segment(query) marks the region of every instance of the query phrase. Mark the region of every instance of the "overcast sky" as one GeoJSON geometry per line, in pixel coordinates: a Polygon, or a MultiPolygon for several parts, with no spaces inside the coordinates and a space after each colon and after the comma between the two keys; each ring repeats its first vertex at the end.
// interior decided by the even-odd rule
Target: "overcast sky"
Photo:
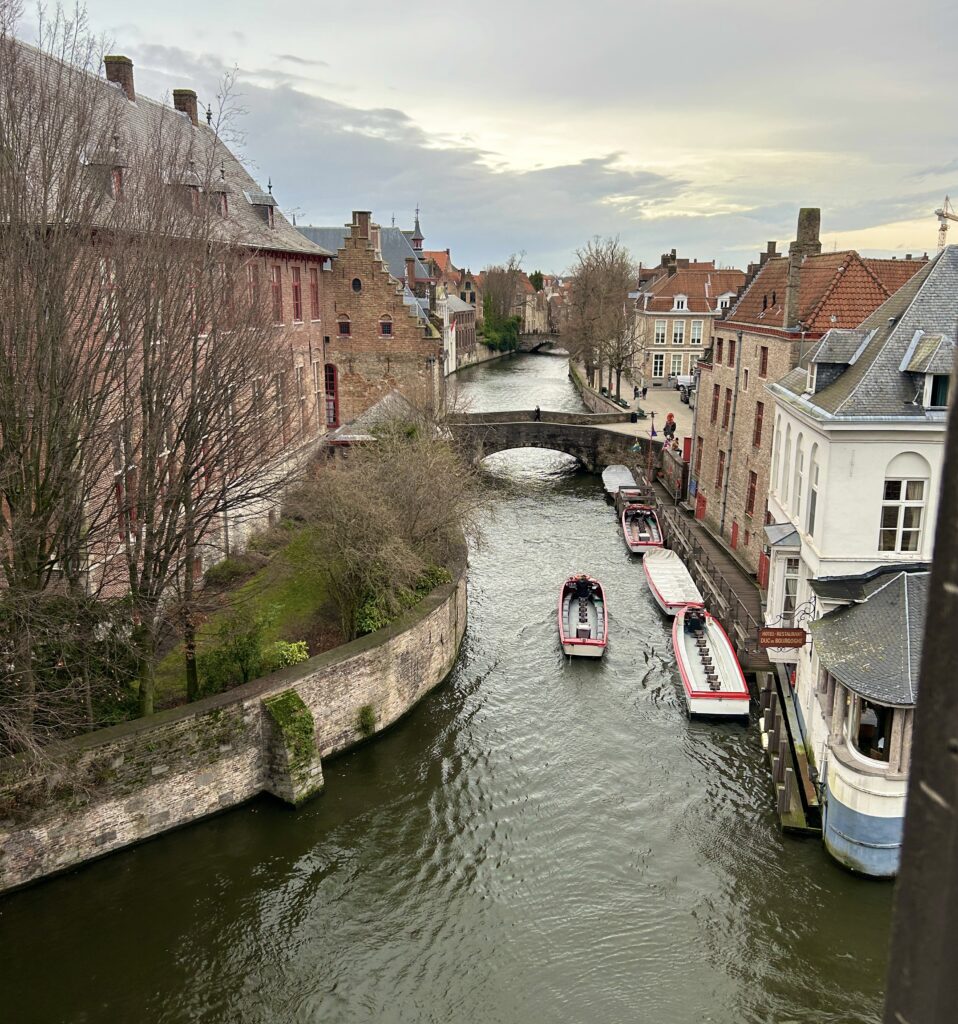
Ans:
{"type": "Polygon", "coordinates": [[[451,248],[456,263],[476,268],[524,249],[526,269],[566,270],[576,248],[596,234],[618,234],[646,264],[674,246],[682,255],[742,266],[770,239],[788,243],[800,205],[821,206],[824,245],[878,254],[934,251],[938,235],[934,211],[948,191],[958,197],[958,133],[956,127],[958,5],[938,0],[686,0],[681,3],[641,0],[490,0],[466,5],[387,0],[210,4],[189,0],[86,0],[93,28],[134,61],[137,90],[161,99],[176,87],[195,87],[202,101],[214,98],[223,71],[239,68],[246,163],[301,223],[340,224],[356,209],[371,209],[379,223],[409,225],[419,202],[427,248],[451,248]]]}

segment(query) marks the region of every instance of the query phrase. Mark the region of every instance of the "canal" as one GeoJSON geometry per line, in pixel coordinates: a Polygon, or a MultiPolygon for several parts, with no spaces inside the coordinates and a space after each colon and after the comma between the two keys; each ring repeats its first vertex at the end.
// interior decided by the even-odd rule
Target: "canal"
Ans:
{"type": "MultiPolygon", "coordinates": [[[[0,987],[4,1020],[11,1024],[399,1022],[727,1024],[874,1024],[879,1020],[892,887],[855,878],[831,863],[818,842],[784,839],[775,826],[768,775],[753,726],[690,723],[683,712],[667,624],[645,590],[640,566],[629,560],[599,483],[560,454],[528,450],[494,455],[486,464],[502,480],[484,543],[471,557],[469,631],[450,680],[383,737],[326,765],[326,794],[296,813],[266,798],[0,900],[0,987]],[[554,605],[562,578],[585,569],[605,582],[610,608],[610,648],[601,662],[568,663],[557,648],[554,605]]],[[[470,369],[456,383],[472,409],[580,409],[562,358],[529,356],[470,369]]]]}

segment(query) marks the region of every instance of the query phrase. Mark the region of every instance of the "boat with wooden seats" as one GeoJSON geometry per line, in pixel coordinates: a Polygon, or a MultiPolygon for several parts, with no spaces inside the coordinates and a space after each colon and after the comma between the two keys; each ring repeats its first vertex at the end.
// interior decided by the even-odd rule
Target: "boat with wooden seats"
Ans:
{"type": "Polygon", "coordinates": [[[683,685],[687,709],[690,716],[731,717],[748,717],[750,694],[733,647],[721,624],[702,607],[685,606],[676,613],[673,625],[673,646],[683,685]]]}
{"type": "Polygon", "coordinates": [[[662,529],[654,507],[648,504],[630,504],[624,506],[621,515],[621,524],[626,544],[631,552],[642,555],[649,551],[664,548],[664,539],[662,529]]]}
{"type": "Polygon", "coordinates": [[[703,598],[683,561],[675,551],[667,548],[658,548],[645,553],[643,560],[643,568],[650,591],[657,604],[667,615],[674,616],[681,608],[689,606],[704,606],[703,598]]]}
{"type": "Polygon", "coordinates": [[[560,592],[558,610],[558,626],[563,652],[570,656],[601,657],[607,645],[608,621],[607,607],[602,586],[599,581],[585,574],[580,574],[571,577],[564,582],[560,592]]]}
{"type": "Polygon", "coordinates": [[[645,504],[655,506],[655,493],[649,488],[638,483],[633,487],[620,487],[614,497],[616,515],[620,518],[624,507],[629,504],[645,504]]]}
{"type": "Polygon", "coordinates": [[[614,501],[620,488],[625,487],[636,487],[636,482],[630,470],[625,465],[617,464],[606,467],[602,473],[603,486],[607,496],[614,501]]]}

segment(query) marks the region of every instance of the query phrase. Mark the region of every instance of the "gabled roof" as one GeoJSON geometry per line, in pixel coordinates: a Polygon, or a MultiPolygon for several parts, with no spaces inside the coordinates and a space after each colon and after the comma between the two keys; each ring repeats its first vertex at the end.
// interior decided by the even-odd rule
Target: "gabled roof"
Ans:
{"type": "Polygon", "coordinates": [[[830,330],[813,351],[809,358],[811,363],[847,365],[853,363],[863,346],[870,337],[872,332],[859,328],[854,330],[830,330]]]}
{"type": "MultiPolygon", "coordinates": [[[[820,418],[885,418],[945,421],[943,412],[926,410],[914,401],[920,382],[914,375],[929,372],[951,373],[958,318],[958,246],[947,246],[933,261],[919,264],[919,269],[902,288],[869,315],[859,327],[865,339],[848,368],[814,395],[804,396],[806,374],[799,368],[769,387],[774,394],[793,399],[798,397],[800,408],[820,418]],[[918,352],[916,365],[928,367],[922,370],[910,369],[918,352]],[[931,337],[931,344],[924,346],[921,339],[931,337]]],[[[818,362],[818,351],[833,345],[830,331],[811,357],[818,362]]],[[[843,334],[834,344],[847,350],[843,334]]]]}
{"type": "Polygon", "coordinates": [[[913,706],[917,699],[920,666],[930,574],[926,571],[911,572],[900,570],[893,574],[876,577],[871,587],[865,587],[861,602],[832,611],[809,625],[822,666],[853,692],[885,706],[913,706]]]}
{"type": "MultiPolygon", "coordinates": [[[[135,150],[155,147],[158,139],[165,139],[173,152],[174,145],[184,153],[184,168],[175,180],[184,185],[200,186],[202,182],[195,168],[216,168],[216,179],[209,187],[209,192],[227,195],[228,217],[214,224],[214,231],[222,241],[252,248],[322,256],[331,255],[328,251],[303,238],[282,214],[272,193],[265,192],[211,127],[201,122],[195,126],[187,115],[138,93],[134,102],[128,101],[116,85],[82,70],[69,66],[29,45],[13,40],[8,43],[16,48],[16,57],[31,73],[46,78],[76,76],[75,81],[96,80],[102,88],[98,100],[100,107],[96,114],[101,126],[115,115],[123,154],[113,166],[128,165],[135,150]],[[274,207],[272,229],[257,210],[257,205],[274,207]]],[[[105,223],[113,210],[114,198],[104,195],[101,211],[105,223]]],[[[89,154],[95,162],[103,158],[103,154],[89,154]]]]}
{"type": "Polygon", "coordinates": [[[706,313],[717,310],[720,297],[735,294],[745,282],[745,272],[734,269],[716,271],[698,264],[687,269],[679,269],[671,276],[661,276],[645,287],[641,295],[648,295],[647,303],[642,306],[643,298],[639,300],[639,311],[654,312],[667,312],[673,310],[675,296],[686,296],[686,311],[706,313]]]}
{"type": "Polygon", "coordinates": [[[458,273],[458,269],[453,266],[449,252],[445,250],[423,250],[422,255],[423,259],[433,261],[439,269],[441,274],[445,276],[451,276],[458,273]]]}
{"type": "MultiPolygon", "coordinates": [[[[886,260],[862,258],[855,250],[806,256],[800,268],[798,318],[806,332],[822,333],[833,328],[848,329],[858,327],[867,316],[927,264],[925,260],[886,260]]],[[[787,257],[768,260],[733,309],[728,320],[783,330],[788,263],[787,257]]]]}

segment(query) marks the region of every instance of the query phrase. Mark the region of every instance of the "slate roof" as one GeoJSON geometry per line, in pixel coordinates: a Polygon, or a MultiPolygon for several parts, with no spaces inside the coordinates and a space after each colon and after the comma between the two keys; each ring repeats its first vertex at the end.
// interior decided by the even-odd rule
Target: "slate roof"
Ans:
{"type": "Polygon", "coordinates": [[[876,585],[862,602],[834,610],[809,625],[816,643],[820,663],[853,692],[885,706],[913,706],[917,698],[922,645],[927,604],[929,572],[899,572],[877,579],[876,585]]]}
{"type": "Polygon", "coordinates": [[[771,524],[764,527],[765,533],[769,542],[770,546],[795,547],[800,547],[800,540],[796,528],[790,523],[784,523],[782,524],[771,524]]]}
{"type": "Polygon", "coordinates": [[[641,297],[639,310],[649,312],[672,312],[675,298],[678,294],[686,296],[686,311],[704,313],[713,312],[717,309],[720,296],[736,293],[745,282],[746,276],[742,271],[733,269],[716,271],[711,265],[698,264],[688,268],[680,269],[671,276],[661,276],[645,287],[639,296],[648,296],[643,305],[641,297]]]}
{"type": "MultiPolygon", "coordinates": [[[[166,139],[171,153],[182,152],[183,168],[171,183],[200,186],[205,178],[212,179],[208,192],[227,195],[228,217],[214,223],[214,229],[220,240],[251,248],[325,256],[331,253],[302,237],[280,211],[275,198],[257,183],[227,146],[202,119],[194,126],[187,115],[138,93],[134,102],[129,101],[119,86],[62,62],[24,43],[15,40],[16,60],[22,60],[29,73],[53,80],[65,75],[70,81],[95,80],[103,91],[98,95],[99,109],[96,113],[100,126],[116,123],[118,142],[109,153],[98,151],[87,154],[89,163],[130,167],[138,151],[156,146],[159,139],[166,139]],[[274,209],[274,227],[270,227],[253,205],[271,205],[274,209]]],[[[116,201],[106,192],[100,209],[101,223],[108,224],[116,201]]],[[[135,175],[124,176],[124,201],[136,200],[129,190],[135,187],[135,175]]]]}
{"type": "Polygon", "coordinates": [[[809,361],[814,363],[848,365],[852,363],[871,332],[859,328],[854,330],[830,330],[809,356],[809,361]]]}
{"type": "MultiPolygon", "coordinates": [[[[958,246],[948,246],[932,261],[919,264],[919,271],[889,299],[871,313],[860,326],[868,337],[854,360],[836,380],[813,395],[805,395],[806,373],[799,367],[768,388],[776,396],[799,404],[800,408],[820,419],[841,418],[884,418],[944,421],[944,411],[928,410],[915,403],[916,391],[923,383],[923,372],[952,372],[958,318],[958,246]],[[936,342],[918,357],[921,365],[942,368],[917,371],[905,369],[919,349],[921,340],[932,335],[936,342]]],[[[830,331],[819,347],[832,345],[830,331]]],[[[845,346],[844,337],[835,342],[836,348],[845,346]]],[[[817,350],[811,354],[814,361],[817,357],[817,350]]]]}
{"type": "MultiPolygon", "coordinates": [[[[380,232],[380,250],[385,264],[390,274],[398,281],[405,281],[405,260],[407,256],[416,258],[416,277],[424,279],[429,277],[428,272],[409,240],[408,233],[397,227],[381,227],[380,232]]],[[[350,235],[350,226],[336,227],[301,225],[297,230],[307,238],[328,249],[334,254],[344,246],[345,240],[350,235]]]]}
{"type": "Polygon", "coordinates": [[[456,296],[450,294],[447,298],[447,307],[450,313],[474,312],[474,307],[470,304],[463,301],[456,296]]]}
{"type": "MultiPolygon", "coordinates": [[[[807,332],[820,333],[833,329],[850,329],[858,327],[871,312],[927,264],[926,260],[890,260],[863,258],[854,250],[806,256],[800,268],[798,317],[807,332]]],[[[770,259],[761,269],[727,318],[735,322],[783,329],[788,262],[787,258],[770,259]]]]}

